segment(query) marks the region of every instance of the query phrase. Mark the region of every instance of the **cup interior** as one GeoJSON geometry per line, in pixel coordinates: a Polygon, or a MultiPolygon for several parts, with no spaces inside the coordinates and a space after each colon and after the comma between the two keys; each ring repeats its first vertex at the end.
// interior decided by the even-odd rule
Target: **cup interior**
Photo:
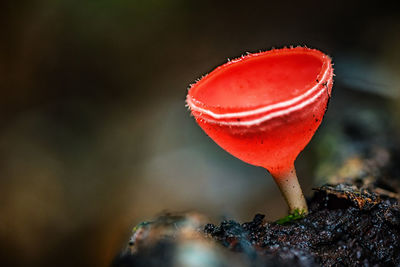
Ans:
{"type": "Polygon", "coordinates": [[[296,48],[292,49],[284,49],[263,53],[248,56],[226,64],[218,68],[197,83],[189,92],[191,97],[205,106],[211,108],[233,109],[252,108],[273,104],[288,100],[304,93],[311,87],[317,83],[321,76],[324,70],[324,61],[325,55],[316,50],[301,48],[296,48]]]}

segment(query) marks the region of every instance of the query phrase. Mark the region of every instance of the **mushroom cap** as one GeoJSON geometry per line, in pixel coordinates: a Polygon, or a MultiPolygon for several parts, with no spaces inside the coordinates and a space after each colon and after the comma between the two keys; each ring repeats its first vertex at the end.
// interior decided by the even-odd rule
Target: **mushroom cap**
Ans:
{"type": "Polygon", "coordinates": [[[312,137],[320,124],[326,109],[331,93],[333,81],[333,70],[330,58],[318,50],[300,47],[269,50],[265,52],[247,55],[218,67],[191,87],[187,96],[188,105],[201,128],[218,144],[228,152],[248,163],[266,168],[272,173],[279,173],[293,167],[294,161],[301,150],[305,147],[312,137]]]}

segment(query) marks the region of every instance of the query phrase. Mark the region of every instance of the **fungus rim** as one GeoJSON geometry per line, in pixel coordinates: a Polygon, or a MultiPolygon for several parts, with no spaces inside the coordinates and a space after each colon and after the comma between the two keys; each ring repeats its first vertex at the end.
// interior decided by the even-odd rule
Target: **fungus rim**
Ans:
{"type": "MultiPolygon", "coordinates": [[[[259,124],[267,120],[291,113],[304,107],[314,102],[317,98],[321,96],[326,88],[330,97],[329,87],[324,85],[332,83],[333,79],[333,71],[331,58],[327,55],[318,50],[302,47],[296,47],[294,48],[289,48],[275,49],[264,52],[249,54],[228,62],[218,67],[209,74],[190,87],[186,100],[187,104],[191,111],[199,113],[200,115],[205,114],[211,118],[202,117],[205,121],[212,123],[218,123],[222,125],[237,126],[249,126],[255,124],[259,124]],[[305,92],[292,98],[271,104],[253,106],[248,106],[246,110],[234,111],[230,111],[223,113],[216,112],[212,109],[228,109],[233,107],[223,107],[212,105],[208,105],[196,99],[191,95],[191,91],[205,80],[213,76],[218,75],[227,68],[234,65],[245,62],[247,60],[256,57],[263,56],[267,57],[271,55],[283,54],[300,53],[306,54],[318,58],[322,63],[321,68],[316,77],[316,84],[306,84],[306,87],[310,87],[305,92]],[[252,117],[259,114],[261,117],[246,121],[246,117],[252,117]],[[224,119],[234,119],[239,118],[244,119],[239,121],[224,121],[224,119]]],[[[242,109],[245,107],[237,107],[242,109]]]]}

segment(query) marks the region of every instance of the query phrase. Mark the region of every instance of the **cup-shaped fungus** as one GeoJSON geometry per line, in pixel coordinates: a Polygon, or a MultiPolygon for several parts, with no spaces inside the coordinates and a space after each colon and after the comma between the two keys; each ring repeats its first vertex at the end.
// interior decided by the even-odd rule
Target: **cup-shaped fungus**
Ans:
{"type": "Polygon", "coordinates": [[[307,205],[298,181],[294,166],[295,159],[308,143],[319,126],[325,113],[330,96],[333,82],[333,70],[330,57],[317,50],[300,47],[292,48],[275,49],[270,51],[247,55],[218,67],[209,74],[190,87],[186,101],[198,124],[215,142],[228,152],[247,163],[266,168],[274,178],[288,204],[291,213],[296,212],[307,213],[307,205]]]}

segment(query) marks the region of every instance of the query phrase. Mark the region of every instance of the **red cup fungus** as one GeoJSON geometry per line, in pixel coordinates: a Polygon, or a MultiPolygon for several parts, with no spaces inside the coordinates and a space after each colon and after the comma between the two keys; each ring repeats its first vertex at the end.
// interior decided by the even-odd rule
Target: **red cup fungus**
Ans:
{"type": "Polygon", "coordinates": [[[278,185],[289,206],[290,212],[298,212],[307,213],[307,206],[295,172],[294,163],[295,159],[308,143],[319,126],[325,113],[330,96],[333,82],[333,70],[330,57],[315,49],[298,47],[294,48],[273,49],[269,51],[246,55],[218,67],[189,88],[186,101],[199,126],[219,145],[228,152],[247,163],[266,168],[271,174],[278,185]]]}

